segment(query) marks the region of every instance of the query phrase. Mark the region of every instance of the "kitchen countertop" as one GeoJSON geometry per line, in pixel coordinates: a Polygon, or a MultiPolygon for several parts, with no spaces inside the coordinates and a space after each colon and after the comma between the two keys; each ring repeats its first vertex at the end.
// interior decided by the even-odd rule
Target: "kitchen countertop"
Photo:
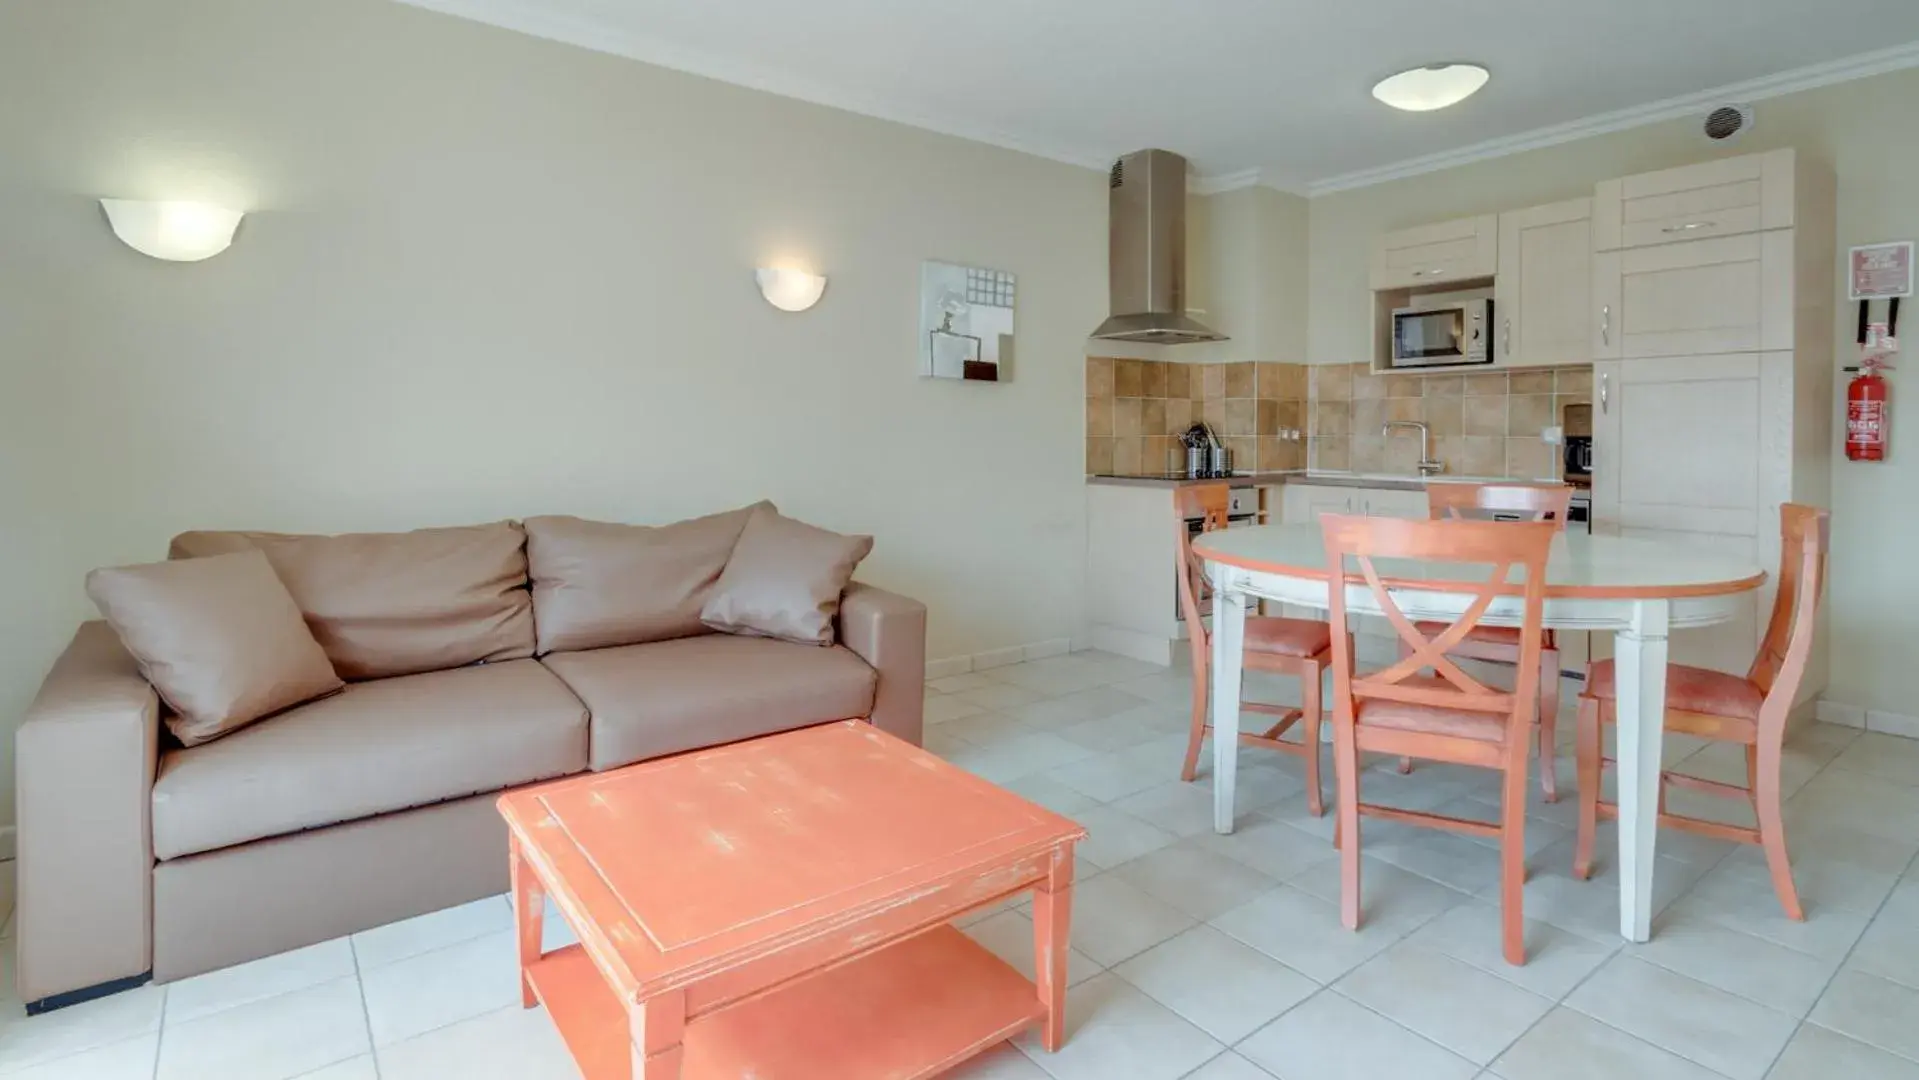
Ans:
{"type": "Polygon", "coordinates": [[[1422,491],[1429,482],[1542,482],[1499,477],[1469,477],[1443,474],[1429,479],[1415,476],[1295,470],[1240,474],[1225,478],[1190,479],[1168,475],[1148,476],[1091,475],[1086,478],[1087,484],[1150,487],[1171,489],[1200,484],[1226,483],[1238,487],[1278,486],[1289,483],[1388,490],[1422,491]]]}

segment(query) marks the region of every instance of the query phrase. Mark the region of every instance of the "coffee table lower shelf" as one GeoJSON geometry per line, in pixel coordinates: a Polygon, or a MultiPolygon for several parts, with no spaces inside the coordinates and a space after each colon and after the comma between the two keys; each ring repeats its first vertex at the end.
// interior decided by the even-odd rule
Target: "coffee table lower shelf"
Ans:
{"type": "MultiPolygon", "coordinates": [[[[682,1080],[730,1080],[747,1075],[762,1080],[909,1080],[937,1075],[1044,1018],[1045,1010],[1033,983],[952,926],[943,926],[709,1015],[690,1020],[684,1033],[682,1080]]],[[[526,972],[586,1080],[631,1080],[630,1034],[626,1012],[582,948],[576,945],[545,955],[526,972]]]]}

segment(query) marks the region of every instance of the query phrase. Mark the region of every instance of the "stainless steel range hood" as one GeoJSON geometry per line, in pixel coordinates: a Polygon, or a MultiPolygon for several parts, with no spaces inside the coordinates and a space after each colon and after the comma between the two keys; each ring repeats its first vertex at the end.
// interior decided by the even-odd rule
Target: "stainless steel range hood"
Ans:
{"type": "Polygon", "coordinates": [[[1186,315],[1185,308],[1186,238],[1185,234],[1187,161],[1181,156],[1167,151],[1149,149],[1125,155],[1115,162],[1110,173],[1109,273],[1111,298],[1110,317],[1091,334],[1098,339],[1173,345],[1226,340],[1225,336],[1186,315]]]}

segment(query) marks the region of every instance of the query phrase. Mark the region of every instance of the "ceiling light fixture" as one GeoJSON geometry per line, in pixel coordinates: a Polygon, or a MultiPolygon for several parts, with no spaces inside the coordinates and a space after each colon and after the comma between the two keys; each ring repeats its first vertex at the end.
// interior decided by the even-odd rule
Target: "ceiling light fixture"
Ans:
{"type": "Polygon", "coordinates": [[[203,203],[179,201],[145,201],[102,198],[100,202],[115,234],[131,248],[157,259],[187,262],[204,260],[227,249],[243,216],[243,212],[203,203]]]}
{"type": "Polygon", "coordinates": [[[1488,70],[1481,65],[1466,63],[1433,65],[1404,71],[1382,80],[1373,87],[1372,93],[1375,98],[1389,106],[1403,110],[1421,112],[1444,108],[1462,101],[1482,88],[1490,78],[1488,70]]]}

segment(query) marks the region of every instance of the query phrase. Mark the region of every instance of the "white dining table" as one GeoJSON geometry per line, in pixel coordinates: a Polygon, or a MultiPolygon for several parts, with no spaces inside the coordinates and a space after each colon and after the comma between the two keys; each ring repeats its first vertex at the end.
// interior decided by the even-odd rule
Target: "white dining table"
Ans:
{"type": "MultiPolygon", "coordinates": [[[[1669,632],[1726,622],[1739,611],[1742,596],[1760,587],[1766,571],[1750,562],[1681,544],[1570,531],[1556,538],[1548,565],[1543,623],[1547,628],[1614,633],[1617,695],[1618,843],[1621,935],[1640,943],[1650,936],[1669,632]]],[[[1214,589],[1211,723],[1215,732],[1239,731],[1244,626],[1249,602],[1261,599],[1328,611],[1330,571],[1318,523],[1249,526],[1209,532],[1193,541],[1214,589]]],[[[1396,604],[1412,620],[1456,621],[1473,599],[1470,594],[1431,587],[1433,582],[1488,580],[1488,567],[1378,558],[1376,565],[1396,604]],[[1397,587],[1397,582],[1425,582],[1421,588],[1397,587]]],[[[1238,739],[1214,739],[1215,831],[1232,832],[1238,739]]],[[[1496,598],[1481,621],[1493,625],[1518,625],[1522,614],[1523,572],[1515,568],[1506,594],[1496,598]]],[[[1350,613],[1380,615],[1382,608],[1369,587],[1349,567],[1345,603],[1350,613]]]]}

